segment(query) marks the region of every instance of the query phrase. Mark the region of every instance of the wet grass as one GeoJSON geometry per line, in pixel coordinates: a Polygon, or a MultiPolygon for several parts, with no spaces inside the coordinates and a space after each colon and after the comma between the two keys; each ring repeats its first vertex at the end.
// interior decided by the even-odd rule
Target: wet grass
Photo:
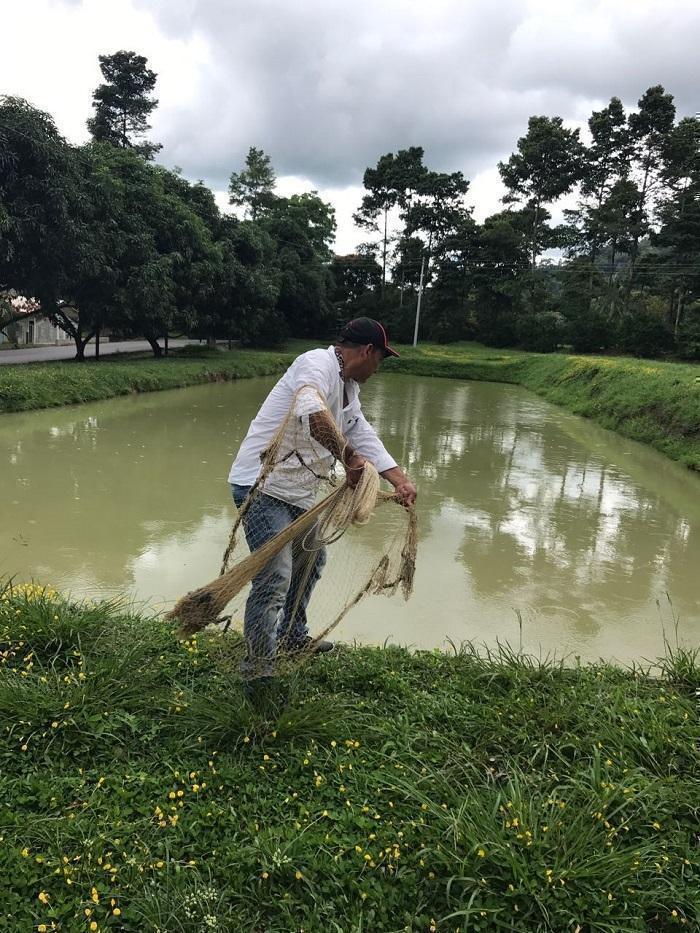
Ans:
{"type": "Polygon", "coordinates": [[[35,587],[19,587],[0,595],[0,758],[4,804],[0,821],[0,929],[17,930],[229,931],[527,931],[661,931],[698,928],[700,759],[697,696],[700,680],[697,656],[672,648],[654,671],[597,665],[575,667],[535,660],[505,648],[489,653],[466,646],[451,655],[398,649],[344,648],[275,684],[252,704],[244,696],[228,646],[237,635],[177,642],[160,619],[139,617],[118,603],[77,605],[35,587]]]}

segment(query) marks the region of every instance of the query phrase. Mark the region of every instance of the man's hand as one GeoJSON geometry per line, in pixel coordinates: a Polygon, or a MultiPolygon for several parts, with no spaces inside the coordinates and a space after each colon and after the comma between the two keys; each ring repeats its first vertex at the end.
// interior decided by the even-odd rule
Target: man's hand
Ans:
{"type": "Polygon", "coordinates": [[[417,493],[416,487],[413,483],[400,467],[396,466],[381,473],[382,477],[384,478],[394,486],[395,495],[399,502],[406,507],[412,506],[416,499],[417,493]]]}
{"type": "Polygon", "coordinates": [[[406,507],[412,506],[416,500],[417,492],[415,485],[408,479],[407,480],[395,486],[395,494],[400,503],[406,507]]]}
{"type": "Polygon", "coordinates": [[[347,485],[351,488],[355,488],[359,482],[366,460],[360,455],[356,453],[352,453],[345,463],[345,467],[347,479],[347,485]]]}

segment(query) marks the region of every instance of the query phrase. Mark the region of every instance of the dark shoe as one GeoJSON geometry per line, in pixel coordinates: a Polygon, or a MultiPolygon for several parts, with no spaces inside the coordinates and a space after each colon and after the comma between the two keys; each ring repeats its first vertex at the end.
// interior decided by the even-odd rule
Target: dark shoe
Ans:
{"type": "Polygon", "coordinates": [[[310,636],[305,637],[288,644],[281,642],[279,648],[289,655],[300,656],[306,654],[325,654],[331,652],[334,648],[334,643],[326,640],[317,641],[310,636]]]}

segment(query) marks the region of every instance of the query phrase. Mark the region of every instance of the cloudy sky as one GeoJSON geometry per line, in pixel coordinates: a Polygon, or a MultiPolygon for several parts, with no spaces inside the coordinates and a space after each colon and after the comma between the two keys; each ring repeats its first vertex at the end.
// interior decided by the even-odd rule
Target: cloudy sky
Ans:
{"type": "Polygon", "coordinates": [[[260,146],[271,156],[284,194],[315,188],[338,209],[337,251],[348,252],[365,236],[354,228],[350,216],[360,201],[362,172],[383,153],[422,144],[430,168],[463,172],[471,181],[470,200],[478,220],[498,209],[501,190],[496,164],[512,152],[531,114],[560,115],[569,126],[584,126],[589,115],[616,94],[631,108],[648,86],[661,83],[675,96],[679,117],[700,111],[697,62],[700,43],[700,4],[695,0],[618,0],[614,3],[573,0],[237,0],[2,0],[3,53],[0,57],[0,92],[19,95],[53,114],[60,130],[73,142],[85,141],[92,91],[102,81],[96,56],[126,48],[145,55],[159,77],[151,138],[164,144],[159,160],[214,188],[223,207],[229,174],[241,168],[249,146],[260,146]]]}

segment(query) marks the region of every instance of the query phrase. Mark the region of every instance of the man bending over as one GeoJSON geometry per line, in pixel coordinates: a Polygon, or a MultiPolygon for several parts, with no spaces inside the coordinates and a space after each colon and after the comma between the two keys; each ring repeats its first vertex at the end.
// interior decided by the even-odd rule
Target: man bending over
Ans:
{"type": "MultiPolygon", "coordinates": [[[[325,399],[325,405],[297,399],[308,419],[309,435],[322,446],[310,445],[286,469],[274,470],[254,497],[242,521],[250,552],[257,550],[313,505],[320,482],[336,459],[343,461],[349,485],[355,486],[367,459],[394,487],[396,496],[407,507],[417,499],[414,484],[389,454],[361,411],[358,388],[376,372],[385,356],[399,356],[388,344],[386,333],[381,323],[363,316],[348,323],[333,347],[308,351],[297,358],[272,389],[249,428],[228,475],[234,500],[240,509],[261,471],[261,458],[285,420],[300,389],[310,386],[314,397],[325,399]],[[346,442],[341,448],[337,441],[330,417],[346,442]]],[[[302,652],[311,647],[320,652],[332,650],[332,642],[314,642],[308,633],[306,609],[325,562],[325,548],[313,546],[313,533],[288,544],[254,579],[245,610],[243,630],[248,653],[242,664],[242,673],[250,678],[272,675],[276,651],[302,652]]]]}

